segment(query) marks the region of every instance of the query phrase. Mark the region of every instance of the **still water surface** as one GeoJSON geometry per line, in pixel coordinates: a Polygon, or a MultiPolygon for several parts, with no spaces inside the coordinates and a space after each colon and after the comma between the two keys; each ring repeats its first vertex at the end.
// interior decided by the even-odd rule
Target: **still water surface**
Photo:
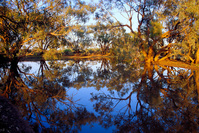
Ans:
{"type": "Polygon", "coordinates": [[[8,83],[9,91],[1,90],[2,92],[6,92],[13,104],[22,112],[24,119],[28,120],[30,124],[36,132],[79,132],[84,133],[93,132],[97,133],[106,132],[199,132],[198,120],[199,112],[198,106],[199,94],[199,72],[195,71],[178,68],[163,66],[158,66],[139,64],[130,65],[123,63],[117,63],[109,59],[103,59],[101,60],[84,60],[50,61],[22,62],[18,63],[18,67],[15,71],[9,67],[1,68],[1,83],[8,83]]]}

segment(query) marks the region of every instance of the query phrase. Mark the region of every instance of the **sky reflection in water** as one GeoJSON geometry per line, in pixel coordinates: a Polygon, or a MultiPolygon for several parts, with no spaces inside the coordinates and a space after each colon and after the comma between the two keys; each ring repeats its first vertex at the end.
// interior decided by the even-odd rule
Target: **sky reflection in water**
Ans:
{"type": "Polygon", "coordinates": [[[123,132],[187,132],[198,131],[198,94],[199,90],[198,79],[198,72],[189,70],[162,66],[135,65],[130,67],[128,64],[117,63],[112,60],[101,59],[103,60],[88,61],[74,60],[50,62],[51,61],[24,62],[20,62],[17,69],[19,74],[8,74],[13,72],[8,67],[0,70],[5,73],[0,76],[3,84],[10,86],[11,93],[6,92],[3,86],[1,91],[6,93],[14,104],[18,107],[23,114],[24,118],[28,120],[32,127],[37,127],[40,132],[50,131],[57,132],[115,132],[113,131],[123,132]],[[12,81],[11,84],[5,84],[8,83],[2,80],[6,78],[12,81]],[[2,75],[10,75],[9,78],[2,75]]]}

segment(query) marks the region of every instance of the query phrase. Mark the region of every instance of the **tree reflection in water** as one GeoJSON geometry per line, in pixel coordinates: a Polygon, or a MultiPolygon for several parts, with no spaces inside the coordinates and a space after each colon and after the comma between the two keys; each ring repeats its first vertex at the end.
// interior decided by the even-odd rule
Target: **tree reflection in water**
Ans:
{"type": "MultiPolygon", "coordinates": [[[[64,65],[60,62],[49,62],[48,66],[45,61],[41,59],[40,66],[38,70],[37,74],[30,74],[31,66],[27,66],[23,65],[20,69],[18,66],[16,68],[10,67],[5,67],[0,69],[1,73],[1,83],[0,87],[1,91],[1,94],[11,100],[13,104],[17,107],[25,119],[29,121],[31,125],[35,132],[75,132],[81,129],[81,125],[88,123],[86,122],[96,121],[96,117],[93,113],[89,113],[86,109],[80,106],[77,107],[75,103],[72,99],[72,97],[66,95],[68,91],[63,87],[67,84],[61,84],[64,82],[62,76],[61,72],[64,65]],[[60,110],[60,105],[62,107],[60,110]]],[[[9,123],[12,124],[12,122],[9,123]]]]}
{"type": "Polygon", "coordinates": [[[66,61],[49,61],[48,64],[44,60],[40,61],[40,66],[38,69],[37,73],[31,73],[33,67],[23,65],[15,68],[3,66],[0,70],[1,72],[0,84],[1,94],[10,99],[15,106],[19,109],[25,119],[29,121],[31,126],[34,127],[36,132],[80,132],[82,125],[98,123],[105,128],[115,126],[114,132],[198,132],[198,113],[199,75],[198,71],[189,70],[170,67],[146,64],[140,67],[122,63],[116,63],[112,60],[103,59],[98,61],[93,61],[73,60],[65,62],[66,61]],[[88,111],[85,106],[78,105],[78,101],[74,101],[73,95],[68,95],[68,90],[72,88],[77,90],[77,92],[83,88],[88,88],[92,87],[99,91],[103,88],[107,89],[107,93],[102,93],[96,92],[91,94],[90,100],[93,105],[93,111],[88,111]],[[98,67],[94,71],[92,63],[97,63],[98,67]]]}
{"type": "MultiPolygon", "coordinates": [[[[133,81],[134,85],[129,91],[128,95],[125,97],[114,97],[111,92],[108,94],[94,94],[92,100],[95,100],[95,106],[96,110],[102,114],[102,124],[109,124],[107,126],[114,124],[118,128],[114,131],[125,132],[196,132],[199,130],[198,119],[199,114],[198,113],[198,87],[196,83],[198,80],[197,75],[197,71],[195,72],[188,70],[162,66],[162,67],[157,66],[145,65],[142,71],[141,80],[133,81]],[[116,107],[118,103],[123,102],[121,101],[126,101],[126,105],[122,107],[118,114],[114,115],[110,113],[116,107]],[[134,101],[132,101],[132,94],[136,94],[137,99],[137,103],[134,101]],[[134,110],[130,107],[134,104],[136,104],[136,109],[134,110]]],[[[118,77],[116,76],[110,80],[114,81],[118,77]]],[[[117,79],[117,85],[122,81],[117,79]]],[[[118,93],[122,93],[123,86],[118,93]]],[[[134,76],[133,70],[130,75],[133,74],[134,76]]],[[[130,76],[127,77],[130,78],[130,76]]]]}

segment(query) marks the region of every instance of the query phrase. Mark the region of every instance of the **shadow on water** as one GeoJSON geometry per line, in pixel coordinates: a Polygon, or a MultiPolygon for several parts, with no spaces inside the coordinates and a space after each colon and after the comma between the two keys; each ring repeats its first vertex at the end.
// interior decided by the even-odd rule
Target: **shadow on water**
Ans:
{"type": "MultiPolygon", "coordinates": [[[[31,129],[35,132],[89,132],[96,128],[96,131],[111,132],[188,132],[198,132],[198,121],[199,111],[198,107],[199,93],[199,71],[195,71],[179,68],[164,66],[141,64],[132,65],[121,63],[117,63],[110,59],[104,59],[95,61],[77,60],[63,61],[45,61],[43,60],[35,62],[20,62],[16,65],[9,64],[3,65],[0,69],[1,73],[0,82],[0,92],[2,96],[7,98],[6,102],[8,106],[13,106],[18,113],[21,120],[25,123],[29,123],[31,129]]],[[[4,113],[0,109],[0,115],[1,131],[10,132],[18,132],[18,128],[12,129],[6,128],[16,122],[8,122],[8,118],[3,119],[4,113]]],[[[1,101],[1,108],[5,104],[1,101]]],[[[16,121],[17,114],[14,118],[16,121]]]]}

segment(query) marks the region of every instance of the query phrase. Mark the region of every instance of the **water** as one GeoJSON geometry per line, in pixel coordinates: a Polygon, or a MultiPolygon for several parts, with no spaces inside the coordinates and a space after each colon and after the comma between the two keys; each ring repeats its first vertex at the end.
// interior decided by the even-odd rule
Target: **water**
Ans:
{"type": "Polygon", "coordinates": [[[8,67],[0,69],[1,73],[0,81],[1,87],[1,92],[7,95],[14,105],[22,112],[23,118],[29,122],[36,132],[79,132],[84,133],[93,132],[97,133],[106,132],[190,132],[198,132],[198,99],[199,85],[197,84],[198,80],[198,72],[179,68],[154,66],[147,66],[142,64],[131,66],[127,64],[117,63],[110,59],[104,59],[100,60],[74,60],[50,61],[22,62],[18,63],[17,73],[8,67]]]}

